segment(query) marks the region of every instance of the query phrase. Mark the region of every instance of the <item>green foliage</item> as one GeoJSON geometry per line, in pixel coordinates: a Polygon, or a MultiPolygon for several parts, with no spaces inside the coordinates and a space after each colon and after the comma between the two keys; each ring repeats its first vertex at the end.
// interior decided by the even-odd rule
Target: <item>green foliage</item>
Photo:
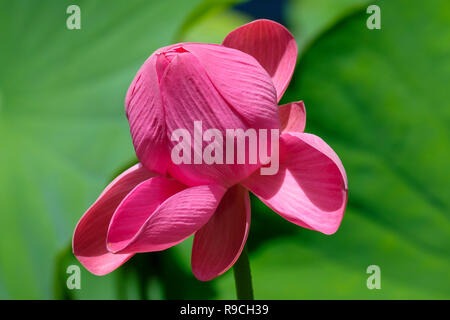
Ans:
{"type": "MultiPolygon", "coordinates": [[[[363,10],[347,18],[318,38],[301,59],[283,102],[304,100],[307,112],[306,131],[319,135],[333,147],[343,161],[349,179],[349,203],[341,227],[335,235],[327,236],[309,230],[295,230],[289,226],[281,226],[283,221],[260,203],[256,203],[250,242],[254,248],[251,257],[256,298],[281,299],[312,299],[316,298],[339,299],[448,299],[450,295],[450,246],[450,197],[449,172],[448,160],[450,156],[450,109],[447,86],[450,72],[450,30],[446,27],[450,18],[450,5],[448,1],[415,2],[390,0],[377,2],[381,9],[381,30],[367,30],[366,25],[367,14],[363,10]],[[368,290],[366,286],[366,268],[373,263],[381,268],[381,290],[368,290]],[[271,240],[262,243],[266,231],[271,240]]],[[[219,293],[231,299],[232,278],[226,277],[221,280],[219,293]]]]}
{"type": "Polygon", "coordinates": [[[251,19],[244,15],[230,10],[228,11],[223,11],[205,16],[202,20],[193,25],[181,38],[181,42],[193,42],[212,43],[221,44],[223,40],[230,31],[244,24],[248,23],[251,19]]]}
{"type": "Polygon", "coordinates": [[[191,33],[191,29],[200,26],[200,32],[205,33],[214,34],[214,38],[213,41],[204,41],[197,38],[191,42],[201,42],[212,43],[217,40],[218,32],[220,29],[222,30],[229,26],[231,21],[234,21],[234,15],[230,14],[225,14],[225,19],[222,15],[224,10],[231,6],[246,1],[244,0],[203,0],[187,17],[179,29],[175,37],[176,42],[186,41],[186,34],[191,33]],[[208,27],[206,30],[201,23],[206,19],[208,19],[208,27]]]}
{"type": "Polygon", "coordinates": [[[27,0],[10,1],[0,0],[0,37],[2,45],[0,52],[0,132],[2,147],[0,162],[0,282],[0,298],[51,298],[55,257],[69,242],[77,220],[111,179],[111,174],[135,157],[124,112],[123,102],[127,88],[140,65],[155,49],[172,43],[177,31],[190,12],[200,1],[170,0],[166,1],[128,0],[102,1],[98,0],[76,1],[81,9],[81,30],[67,30],[66,25],[66,8],[74,1],[62,0],[31,1],[27,0]]]}
{"type": "Polygon", "coordinates": [[[189,258],[184,255],[189,252],[192,241],[187,239],[183,244],[161,252],[148,253],[135,255],[132,259],[115,271],[105,276],[100,277],[93,275],[81,266],[81,290],[69,290],[66,285],[68,275],[66,271],[68,265],[80,265],[72,254],[70,246],[59,254],[57,261],[54,282],[54,298],[59,299],[177,299],[211,299],[217,296],[216,290],[211,282],[201,282],[194,278],[190,269],[189,258]]]}
{"type": "Polygon", "coordinates": [[[341,0],[337,1],[333,0],[291,0],[286,11],[287,17],[291,31],[295,34],[297,42],[299,46],[300,53],[304,52],[319,35],[331,28],[338,22],[355,11],[359,10],[369,3],[374,3],[374,1],[364,0],[341,0]]]}
{"type": "MultiPolygon", "coordinates": [[[[327,1],[291,0],[286,12],[289,24],[303,51],[295,74],[283,102],[304,100],[308,116],[306,131],[319,135],[333,147],[342,159],[349,178],[349,205],[341,227],[335,235],[327,236],[297,227],[283,219],[252,196],[252,224],[248,244],[256,299],[302,299],[325,298],[334,299],[449,298],[450,187],[449,182],[450,107],[446,97],[450,71],[450,33],[448,29],[450,6],[449,1],[414,2],[395,0],[375,2],[381,7],[381,30],[367,30],[364,0],[327,1]],[[368,290],[366,268],[373,263],[381,267],[381,290],[368,290]]],[[[232,271],[208,283],[196,281],[190,270],[190,250],[192,239],[164,252],[137,255],[118,270],[104,277],[95,277],[82,268],[82,291],[68,291],[65,285],[67,265],[78,264],[68,246],[76,222],[114,175],[135,158],[123,107],[125,93],[137,69],[154,50],[177,40],[219,43],[230,30],[247,21],[247,17],[222,9],[234,0],[202,1],[91,0],[77,1],[82,11],[82,30],[66,30],[66,8],[72,1],[0,0],[0,140],[2,144],[0,170],[0,298],[132,299],[187,298],[236,298],[232,271]]]]}

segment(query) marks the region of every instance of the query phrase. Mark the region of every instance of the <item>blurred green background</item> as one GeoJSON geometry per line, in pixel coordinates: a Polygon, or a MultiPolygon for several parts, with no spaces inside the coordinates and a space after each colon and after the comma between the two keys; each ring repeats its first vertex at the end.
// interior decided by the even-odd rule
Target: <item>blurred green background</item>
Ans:
{"type": "Polygon", "coordinates": [[[135,159],[123,105],[126,91],[139,66],[156,48],[180,41],[219,43],[230,30],[256,18],[269,18],[281,22],[293,32],[301,49],[295,74],[282,102],[304,100],[307,111],[307,132],[317,134],[331,145],[343,161],[349,179],[349,202],[342,225],[336,234],[328,236],[298,227],[281,218],[253,197],[251,230],[248,242],[256,299],[450,299],[450,165],[450,107],[449,98],[450,68],[450,2],[446,0],[417,1],[403,0],[370,1],[356,0],[265,0],[241,2],[230,0],[203,1],[199,0],[117,0],[111,1],[89,0],[0,0],[0,299],[211,299],[236,298],[232,271],[208,283],[198,282],[190,271],[190,250],[192,239],[163,252],[138,255],[107,277],[95,277],[82,268],[81,290],[68,290],[66,268],[72,264],[79,265],[71,253],[70,241],[76,222],[114,176],[135,159]],[[377,4],[381,9],[381,30],[369,30],[366,26],[368,4],[377,4]],[[72,3],[81,7],[81,30],[68,30],[66,9],[72,3]],[[373,264],[381,267],[381,290],[368,290],[366,268],[373,264]]]}

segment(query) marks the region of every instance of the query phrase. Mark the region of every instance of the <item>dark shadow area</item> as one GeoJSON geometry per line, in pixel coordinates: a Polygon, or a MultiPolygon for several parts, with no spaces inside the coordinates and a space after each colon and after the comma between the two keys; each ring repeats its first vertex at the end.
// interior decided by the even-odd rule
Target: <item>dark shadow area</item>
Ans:
{"type": "Polygon", "coordinates": [[[261,19],[261,18],[273,20],[278,22],[282,24],[285,24],[284,10],[286,6],[287,2],[286,0],[251,0],[235,5],[232,9],[242,12],[255,18],[256,19],[261,19]]]}
{"type": "Polygon", "coordinates": [[[277,238],[286,237],[292,235],[298,234],[300,227],[286,220],[273,211],[262,202],[258,198],[252,194],[250,194],[251,206],[251,212],[252,216],[251,220],[250,231],[247,243],[250,252],[255,251],[267,242],[277,238]]]}
{"type": "Polygon", "coordinates": [[[196,279],[190,270],[188,271],[184,269],[176,258],[173,250],[169,249],[164,251],[147,254],[153,256],[156,261],[153,261],[157,270],[157,274],[163,286],[164,296],[167,299],[214,299],[217,294],[211,282],[202,282],[196,279]]]}
{"type": "MultiPolygon", "coordinates": [[[[113,296],[117,299],[125,300],[130,299],[135,299],[135,295],[129,297],[130,289],[130,284],[134,281],[137,285],[137,298],[144,300],[159,298],[166,299],[212,299],[216,298],[217,294],[212,282],[202,282],[196,279],[191,272],[182,265],[173,249],[168,249],[164,251],[137,254],[114,272],[116,276],[114,280],[116,293],[113,296]],[[155,285],[159,285],[161,289],[162,293],[161,297],[156,297],[150,294],[150,288],[155,285]],[[158,284],[154,283],[158,280],[158,284]]],[[[66,283],[68,276],[66,270],[67,266],[74,264],[79,265],[72,253],[71,247],[69,244],[58,256],[55,263],[54,294],[54,299],[71,300],[77,298],[72,291],[67,288],[66,283]]],[[[95,282],[90,284],[104,285],[104,281],[112,281],[106,277],[95,277],[95,282]]]]}

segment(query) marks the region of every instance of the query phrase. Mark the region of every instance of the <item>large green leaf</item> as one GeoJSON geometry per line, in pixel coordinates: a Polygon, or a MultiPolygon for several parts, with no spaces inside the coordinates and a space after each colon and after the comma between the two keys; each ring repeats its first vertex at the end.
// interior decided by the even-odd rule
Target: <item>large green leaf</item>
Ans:
{"type": "Polygon", "coordinates": [[[190,28],[189,31],[184,34],[181,39],[184,42],[193,42],[212,43],[221,44],[223,40],[229,32],[252,20],[248,16],[229,10],[206,16],[200,21],[190,28]]]}
{"type": "Polygon", "coordinates": [[[68,265],[79,265],[68,246],[58,257],[54,280],[55,298],[60,299],[179,299],[211,299],[217,295],[216,291],[211,282],[200,282],[191,273],[189,255],[192,244],[192,237],[180,245],[160,252],[144,253],[135,255],[132,259],[115,271],[103,277],[94,276],[84,268],[80,268],[80,281],[81,289],[68,289],[66,283],[68,275],[66,271],[68,265]]]}
{"type": "Polygon", "coordinates": [[[332,0],[289,0],[288,10],[286,10],[287,15],[287,19],[299,45],[299,49],[300,53],[304,52],[319,35],[331,28],[345,17],[369,3],[369,0],[342,0],[338,1],[332,0]]]}
{"type": "Polygon", "coordinates": [[[235,5],[249,0],[203,0],[189,15],[185,20],[183,24],[179,29],[176,38],[177,42],[187,41],[193,34],[200,35],[201,40],[194,36],[195,42],[215,43],[220,37],[221,33],[225,32],[224,37],[229,31],[228,27],[232,26],[237,27],[234,22],[241,20],[239,16],[235,12],[229,11],[224,14],[223,12],[232,5],[235,5]],[[191,31],[196,28],[195,32],[191,31]]]}
{"type": "MultiPolygon", "coordinates": [[[[382,31],[370,31],[365,28],[366,15],[361,13],[323,35],[301,61],[285,100],[305,99],[308,113],[307,130],[325,138],[340,155],[349,174],[350,191],[349,206],[341,228],[336,235],[326,236],[296,227],[271,212],[253,197],[252,202],[253,219],[249,243],[257,298],[448,298],[449,268],[448,175],[449,113],[444,91],[449,72],[449,34],[442,28],[448,20],[448,3],[435,8],[426,4],[415,5],[405,2],[382,3],[382,31]],[[371,264],[379,264],[382,271],[382,291],[367,290],[365,269],[371,264]]],[[[78,1],[82,11],[82,30],[68,31],[65,27],[67,1],[0,1],[0,132],[3,149],[0,160],[0,298],[49,298],[54,280],[59,297],[84,298],[214,298],[235,298],[232,271],[209,284],[197,282],[190,273],[189,259],[190,241],[166,252],[135,257],[122,268],[106,277],[94,277],[82,268],[82,291],[60,293],[67,265],[76,262],[66,247],[76,221],[116,171],[134,157],[123,109],[125,90],[142,61],[156,48],[171,43],[176,35],[192,41],[220,42],[223,35],[246,19],[228,13],[204,20],[188,33],[189,22],[205,9],[192,10],[199,1],[78,1]],[[142,267],[160,265],[156,272],[149,271],[150,285],[142,290],[142,267]],[[57,258],[56,252],[65,249],[57,258]]],[[[321,17],[307,20],[311,27],[291,7],[291,28],[300,41],[310,42],[349,11],[343,6],[316,6],[331,22],[321,17]]],[[[307,19],[309,9],[300,6],[307,19]]],[[[349,0],[341,3],[348,4],[363,2],[349,0]]]]}
{"type": "MultiPolygon", "coordinates": [[[[349,203],[342,225],[335,235],[327,236],[308,230],[296,230],[260,203],[255,203],[253,224],[249,242],[254,247],[251,256],[256,298],[308,298],[352,299],[375,298],[401,298],[450,299],[450,192],[448,160],[450,156],[450,107],[448,99],[448,88],[450,69],[450,3],[446,1],[389,1],[377,2],[381,9],[381,30],[368,30],[366,26],[367,15],[364,10],[349,17],[321,36],[305,54],[298,67],[284,101],[304,99],[307,111],[307,131],[323,137],[339,154],[348,173],[349,187],[349,203]],[[366,285],[367,277],[366,270],[369,265],[378,265],[381,269],[381,290],[369,290],[366,285]],[[263,240],[283,233],[285,237],[270,241],[263,240]]],[[[222,297],[231,299],[232,277],[228,274],[220,282],[222,297]]]]}
{"type": "Polygon", "coordinates": [[[0,298],[52,298],[52,285],[56,254],[68,244],[77,220],[109,181],[113,172],[132,159],[134,155],[123,107],[126,90],[141,63],[157,48],[171,43],[181,25],[186,29],[190,24],[184,20],[200,1],[170,0],[166,1],[128,0],[101,1],[93,0],[76,2],[81,9],[81,30],[67,30],[66,25],[66,9],[74,1],[64,0],[39,1],[25,0],[12,1],[0,0],[0,138],[2,148],[0,164],[0,298]]]}

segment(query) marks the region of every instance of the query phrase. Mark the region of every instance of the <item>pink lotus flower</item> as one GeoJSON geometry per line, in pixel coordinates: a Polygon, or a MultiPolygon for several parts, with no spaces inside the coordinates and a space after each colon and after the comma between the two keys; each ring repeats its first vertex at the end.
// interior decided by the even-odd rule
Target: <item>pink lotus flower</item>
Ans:
{"type": "Polygon", "coordinates": [[[347,200],[347,178],[342,164],[335,152],[319,137],[304,132],[306,116],[303,102],[295,102],[278,107],[278,103],[289,83],[296,64],[297,48],[294,38],[286,28],[270,20],[257,20],[233,31],[225,39],[222,45],[183,43],[161,48],[151,55],[138,72],[128,91],[126,99],[126,111],[137,156],[141,163],[125,171],[109,185],[78,222],[73,238],[73,253],[90,272],[102,276],[116,269],[136,253],[163,250],[179,243],[195,233],[192,254],[192,271],[199,280],[211,280],[229,269],[239,257],[247,239],[250,223],[249,190],[276,212],[292,223],[327,234],[335,233],[342,220],[347,200]],[[260,175],[261,164],[173,164],[169,152],[176,142],[172,141],[169,134],[178,128],[188,128],[195,135],[191,124],[199,119],[206,128],[216,128],[223,133],[228,128],[280,129],[279,169],[277,175],[260,175]]]}

